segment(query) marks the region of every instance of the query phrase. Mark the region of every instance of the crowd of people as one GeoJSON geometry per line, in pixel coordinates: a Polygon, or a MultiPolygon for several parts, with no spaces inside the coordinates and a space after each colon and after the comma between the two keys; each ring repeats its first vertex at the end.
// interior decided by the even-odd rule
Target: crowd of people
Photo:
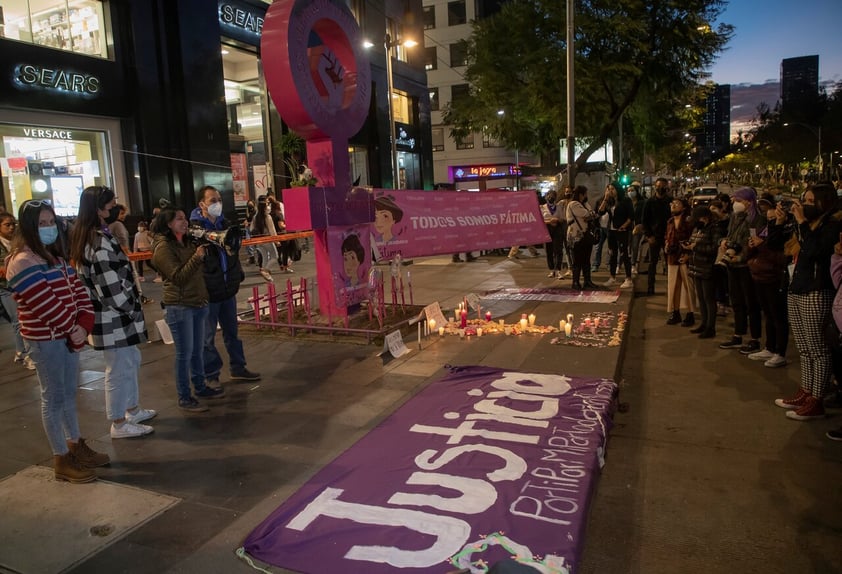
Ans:
{"type": "MultiPolygon", "coordinates": [[[[591,206],[587,189],[581,186],[566,190],[561,201],[550,193],[542,210],[552,241],[546,244],[550,277],[567,278],[561,271],[565,259],[572,270],[572,289],[599,289],[591,275],[599,266],[595,259],[604,229],[609,249],[609,278],[604,287],[616,287],[618,272],[626,277],[620,288],[630,288],[645,246],[648,260],[646,295],[654,295],[659,259],[666,259],[666,324],[687,327],[702,340],[717,337],[717,320],[732,312],[734,329],[718,346],[722,349],[733,349],[771,369],[785,366],[790,329],[798,349],[801,383],[793,396],[775,400],[791,420],[808,421],[825,417],[825,401],[840,403],[842,376],[842,348],[838,334],[842,324],[842,216],[836,189],[830,182],[811,184],[800,198],[778,198],[768,193],[760,194],[752,187],[741,187],[732,194],[720,194],[711,204],[692,206],[681,193],[672,193],[667,178],[656,179],[651,197],[642,199],[636,183],[626,191],[616,181],[608,184],[603,195],[591,206]]],[[[832,440],[842,440],[842,428],[826,434],[832,440]]]]}
{"type": "MultiPolygon", "coordinates": [[[[790,329],[799,353],[800,384],[792,396],[775,400],[789,418],[800,422],[823,418],[827,399],[839,402],[838,384],[842,379],[842,218],[835,187],[829,183],[811,184],[800,198],[779,198],[745,187],[693,208],[684,197],[671,195],[667,179],[657,179],[652,196],[643,200],[638,189],[611,182],[592,207],[585,186],[569,187],[559,200],[552,192],[540,206],[551,238],[545,246],[550,277],[572,280],[572,289],[600,289],[593,281],[591,259],[604,233],[609,251],[607,287],[631,288],[643,251],[648,252],[647,294],[653,295],[660,256],[666,257],[666,324],[687,327],[702,340],[717,337],[717,320],[731,310],[735,330],[718,347],[736,350],[772,369],[785,366],[790,329]]],[[[105,406],[112,439],[141,437],[152,433],[156,411],[142,406],[138,382],[141,355],[139,346],[148,340],[138,270],[129,260],[129,235],[122,223],[127,211],[108,187],[95,186],[84,189],[76,222],[65,230],[48,201],[30,200],[22,204],[16,217],[0,213],[0,255],[5,263],[0,274],[0,310],[13,325],[16,361],[35,369],[41,389],[42,421],[54,458],[55,477],[74,483],[96,480],[95,468],[109,463],[108,455],[94,451],[83,439],[76,411],[79,353],[87,344],[103,353],[105,365],[105,406]]],[[[178,408],[190,412],[208,411],[207,402],[225,396],[220,379],[224,361],[214,341],[220,327],[232,381],[258,381],[261,375],[248,369],[238,329],[236,296],[244,276],[239,254],[215,242],[194,242],[189,226],[213,233],[228,230],[219,190],[207,185],[198,191],[198,206],[190,212],[171,205],[158,209],[150,226],[139,225],[133,248],[153,253],[150,264],[162,282],[164,315],[175,345],[175,385],[178,408]]],[[[284,220],[271,198],[262,197],[249,215],[251,231],[273,236],[284,220]]],[[[270,281],[269,262],[280,257],[282,269],[289,271],[289,259],[272,252],[273,242],[253,252],[262,275],[270,281]]],[[[842,428],[826,433],[832,440],[842,440],[842,428]]]]}
{"type": "MultiPolygon", "coordinates": [[[[96,480],[95,468],[110,463],[109,455],[92,450],[83,438],[76,409],[80,351],[87,345],[101,351],[105,364],[105,407],[112,439],[143,437],[155,431],[149,423],[158,413],[141,405],[138,377],[141,361],[140,345],[148,340],[138,273],[128,258],[129,235],[121,221],[127,211],[108,187],[92,186],[82,192],[78,215],[71,227],[57,217],[49,201],[29,200],[20,205],[17,220],[10,214],[0,214],[0,246],[5,264],[0,269],[0,299],[3,311],[14,325],[16,360],[33,366],[40,384],[42,421],[54,459],[54,477],[77,484],[96,480]]],[[[208,185],[200,190],[198,206],[188,217],[185,210],[170,205],[158,210],[150,227],[152,242],[135,236],[135,245],[152,251],[152,264],[164,283],[162,304],[175,346],[175,378],[178,408],[192,413],[209,410],[204,401],[225,396],[219,381],[224,361],[215,344],[217,328],[221,329],[232,381],[258,381],[260,374],[247,369],[236,313],[236,295],[244,275],[237,252],[230,252],[218,243],[190,241],[188,225],[207,231],[223,231],[230,226],[222,215],[220,191],[208,185]]]]}

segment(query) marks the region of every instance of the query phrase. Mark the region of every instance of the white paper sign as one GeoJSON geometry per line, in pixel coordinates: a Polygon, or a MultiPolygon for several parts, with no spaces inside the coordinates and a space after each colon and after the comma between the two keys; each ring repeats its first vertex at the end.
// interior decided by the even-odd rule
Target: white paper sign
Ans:
{"type": "Polygon", "coordinates": [[[385,337],[383,350],[377,355],[381,357],[384,353],[389,352],[396,358],[397,358],[411,351],[405,346],[400,330],[396,330],[385,337]]]}
{"type": "Polygon", "coordinates": [[[467,302],[470,308],[475,310],[479,309],[480,301],[480,296],[475,293],[469,293],[466,297],[467,302]]]}
{"type": "Polygon", "coordinates": [[[444,316],[440,306],[439,302],[435,302],[426,306],[423,311],[425,316],[428,323],[431,319],[435,321],[437,326],[444,326],[447,324],[447,320],[444,316]]]}

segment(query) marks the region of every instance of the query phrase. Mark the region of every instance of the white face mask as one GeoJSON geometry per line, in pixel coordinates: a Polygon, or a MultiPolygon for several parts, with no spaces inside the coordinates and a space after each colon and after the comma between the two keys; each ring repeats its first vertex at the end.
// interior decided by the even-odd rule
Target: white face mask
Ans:
{"type": "Polygon", "coordinates": [[[221,202],[217,202],[209,205],[207,209],[208,213],[213,217],[216,218],[221,216],[223,211],[223,206],[221,202]]]}
{"type": "Polygon", "coordinates": [[[734,202],[733,206],[732,207],[734,213],[740,213],[745,211],[746,209],[745,205],[741,202],[734,202]]]}

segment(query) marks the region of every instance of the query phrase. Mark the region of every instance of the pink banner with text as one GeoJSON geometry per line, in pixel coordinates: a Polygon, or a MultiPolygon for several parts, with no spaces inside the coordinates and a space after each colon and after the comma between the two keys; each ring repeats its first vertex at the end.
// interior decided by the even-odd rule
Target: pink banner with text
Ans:
{"type": "Polygon", "coordinates": [[[389,260],[399,254],[404,258],[501,248],[516,245],[542,244],[549,241],[549,236],[541,215],[535,192],[465,192],[445,191],[379,190],[375,191],[375,220],[372,226],[372,247],[378,260],[389,260]]]}

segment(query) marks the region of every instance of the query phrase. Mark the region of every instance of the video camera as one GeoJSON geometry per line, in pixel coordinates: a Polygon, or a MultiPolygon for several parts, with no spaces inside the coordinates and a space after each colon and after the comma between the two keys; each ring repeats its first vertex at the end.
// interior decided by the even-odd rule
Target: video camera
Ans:
{"type": "Polygon", "coordinates": [[[240,250],[242,239],[242,233],[240,227],[236,225],[230,227],[224,230],[207,230],[200,226],[191,225],[188,229],[188,235],[196,242],[200,244],[213,244],[225,249],[226,253],[230,256],[236,255],[240,250]]]}

